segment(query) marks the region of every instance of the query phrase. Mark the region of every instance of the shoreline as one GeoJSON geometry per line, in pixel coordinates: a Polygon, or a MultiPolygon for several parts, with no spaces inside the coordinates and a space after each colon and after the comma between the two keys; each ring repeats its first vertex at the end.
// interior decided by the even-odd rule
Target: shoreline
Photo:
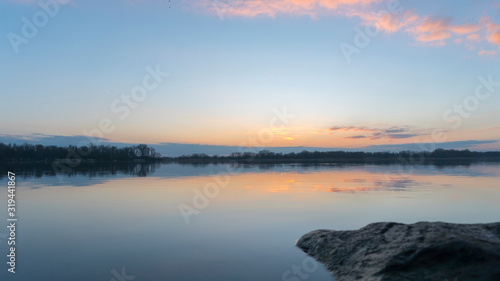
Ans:
{"type": "MultiPolygon", "coordinates": [[[[409,159],[405,158],[401,159],[362,158],[358,159],[338,158],[321,158],[305,159],[301,158],[281,159],[265,159],[260,158],[246,159],[205,158],[196,159],[188,158],[183,159],[175,158],[149,159],[113,160],[105,160],[85,159],[79,160],[79,164],[142,164],[168,163],[191,164],[281,164],[392,164],[415,165],[430,165],[434,164],[443,165],[465,164],[472,163],[493,163],[500,162],[500,157],[472,157],[450,158],[436,158],[428,157],[423,160],[409,159]]],[[[42,160],[24,159],[19,160],[5,159],[1,159],[0,164],[45,164],[49,165],[55,162],[65,164],[70,163],[74,163],[74,160],[66,159],[46,159],[42,160]]]]}

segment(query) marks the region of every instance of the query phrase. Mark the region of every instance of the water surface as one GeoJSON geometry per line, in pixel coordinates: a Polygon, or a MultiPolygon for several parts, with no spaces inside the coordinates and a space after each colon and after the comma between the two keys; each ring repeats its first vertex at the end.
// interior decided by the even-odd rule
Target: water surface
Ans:
{"type": "MultiPolygon", "coordinates": [[[[124,274],[136,280],[333,280],[322,265],[312,265],[304,253],[294,246],[296,240],[309,231],[320,229],[348,230],[362,227],[369,223],[383,221],[410,223],[421,221],[443,221],[457,223],[483,223],[499,221],[500,207],[500,166],[496,164],[479,164],[459,166],[343,165],[267,165],[253,166],[164,164],[166,165],[142,165],[116,169],[101,168],[97,169],[82,168],[69,175],[54,175],[50,171],[19,169],[17,181],[18,217],[17,274],[7,273],[5,264],[7,251],[6,230],[0,230],[0,246],[5,268],[0,274],[2,280],[121,280],[113,274],[124,274]],[[207,198],[208,206],[198,209],[193,203],[194,195],[215,184],[219,186],[219,191],[209,195],[214,198],[207,198]],[[188,224],[179,209],[179,205],[194,207],[198,214],[189,216],[188,224]],[[298,265],[300,273],[292,272],[298,265]]],[[[3,187],[0,191],[0,207],[6,219],[7,178],[2,174],[3,187]]]]}

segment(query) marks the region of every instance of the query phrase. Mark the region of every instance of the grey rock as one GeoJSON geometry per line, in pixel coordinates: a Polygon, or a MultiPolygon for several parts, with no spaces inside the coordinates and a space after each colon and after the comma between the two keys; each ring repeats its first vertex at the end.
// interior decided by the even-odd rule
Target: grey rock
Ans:
{"type": "Polygon", "coordinates": [[[308,254],[324,264],[337,281],[364,280],[383,281],[396,280],[455,281],[470,280],[489,281],[500,280],[500,223],[478,224],[456,224],[437,222],[421,222],[414,224],[406,224],[381,222],[371,224],[359,230],[351,231],[316,230],[301,237],[296,245],[308,254]]]}

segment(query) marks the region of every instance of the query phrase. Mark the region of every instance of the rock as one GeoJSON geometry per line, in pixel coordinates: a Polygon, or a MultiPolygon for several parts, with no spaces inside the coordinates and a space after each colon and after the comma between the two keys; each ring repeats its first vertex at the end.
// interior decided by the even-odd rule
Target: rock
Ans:
{"type": "Polygon", "coordinates": [[[383,222],[371,224],[359,230],[351,231],[316,230],[301,237],[296,245],[312,257],[325,264],[337,281],[361,280],[374,281],[403,280],[447,281],[483,280],[487,281],[500,280],[500,223],[480,224],[456,224],[437,222],[421,222],[409,225],[397,223],[387,223],[383,222]]]}

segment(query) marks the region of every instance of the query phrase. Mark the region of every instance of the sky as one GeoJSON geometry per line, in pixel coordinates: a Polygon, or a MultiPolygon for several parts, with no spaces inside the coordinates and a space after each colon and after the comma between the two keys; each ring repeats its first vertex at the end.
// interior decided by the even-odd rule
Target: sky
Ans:
{"type": "Polygon", "coordinates": [[[82,138],[113,143],[196,144],[216,146],[315,147],[356,149],[375,146],[388,148],[417,143],[466,144],[462,147],[478,150],[500,150],[500,1],[332,0],[284,0],[274,1],[252,0],[121,0],[100,1],[92,0],[0,0],[0,95],[3,105],[0,114],[0,140],[73,140],[82,138]]]}

